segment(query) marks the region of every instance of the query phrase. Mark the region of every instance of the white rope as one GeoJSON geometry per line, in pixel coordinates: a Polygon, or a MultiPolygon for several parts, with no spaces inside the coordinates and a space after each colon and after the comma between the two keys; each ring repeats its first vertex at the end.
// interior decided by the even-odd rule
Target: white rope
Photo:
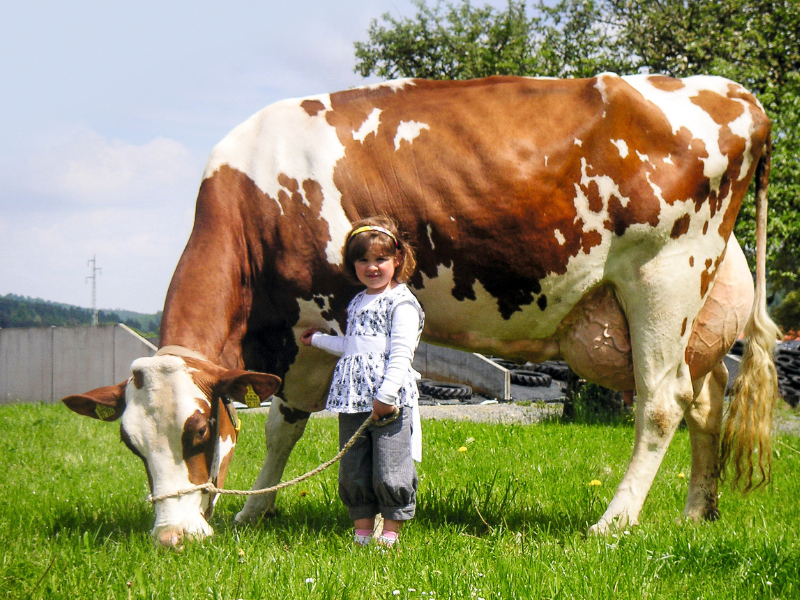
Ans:
{"type": "MultiPolygon", "coordinates": [[[[394,418],[379,422],[374,421],[370,415],[340,451],[333,458],[314,469],[292,480],[278,484],[272,487],[255,490],[233,490],[218,488],[212,481],[202,484],[157,496],[148,495],[147,500],[152,504],[169,498],[176,497],[199,491],[224,495],[246,496],[259,495],[275,492],[294,485],[323,471],[338,461],[353,445],[359,436],[373,423],[383,425],[390,423],[394,418]]],[[[396,410],[393,414],[395,417],[400,412],[396,410]]]]}

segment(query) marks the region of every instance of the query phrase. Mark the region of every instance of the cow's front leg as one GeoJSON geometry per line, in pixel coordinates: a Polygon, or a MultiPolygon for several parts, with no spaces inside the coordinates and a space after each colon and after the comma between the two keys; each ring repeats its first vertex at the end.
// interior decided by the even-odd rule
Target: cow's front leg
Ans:
{"type": "Polygon", "coordinates": [[[696,398],[684,414],[690,435],[692,465],[684,517],[696,521],[703,519],[716,520],[719,516],[717,505],[717,495],[720,466],[719,450],[723,410],[723,401],[728,379],[728,370],[721,361],[702,381],[702,386],[696,398]]]}
{"type": "MultiPolygon", "coordinates": [[[[276,396],[273,400],[265,427],[266,447],[266,456],[261,469],[251,489],[264,489],[279,483],[290,455],[296,443],[302,436],[310,416],[308,412],[291,408],[276,396]]],[[[274,512],[277,491],[272,493],[249,496],[242,509],[235,517],[235,522],[240,524],[255,523],[266,513],[274,512]]]]}

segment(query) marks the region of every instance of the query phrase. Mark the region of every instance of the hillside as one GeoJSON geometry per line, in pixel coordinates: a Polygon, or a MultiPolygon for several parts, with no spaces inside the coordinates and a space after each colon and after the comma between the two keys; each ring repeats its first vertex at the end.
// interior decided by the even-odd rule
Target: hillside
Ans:
{"type": "MultiPolygon", "coordinates": [[[[91,309],[10,294],[0,297],[0,328],[23,327],[37,327],[56,326],[60,327],[90,325],[92,320],[92,313],[91,309]]],[[[161,313],[145,314],[119,310],[98,310],[98,323],[123,323],[149,339],[156,339],[161,319],[161,313]]]]}

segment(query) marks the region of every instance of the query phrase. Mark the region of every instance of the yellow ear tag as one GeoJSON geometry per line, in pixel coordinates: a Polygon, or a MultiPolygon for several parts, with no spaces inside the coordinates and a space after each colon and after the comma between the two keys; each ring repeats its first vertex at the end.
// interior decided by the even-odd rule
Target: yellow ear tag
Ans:
{"type": "Polygon", "coordinates": [[[248,384],[246,393],[244,397],[245,403],[248,408],[255,408],[259,407],[261,402],[259,396],[255,392],[251,384],[248,384]]]}
{"type": "Polygon", "coordinates": [[[95,406],[95,412],[99,419],[105,421],[112,420],[116,412],[114,408],[105,405],[97,404],[95,406]]]}

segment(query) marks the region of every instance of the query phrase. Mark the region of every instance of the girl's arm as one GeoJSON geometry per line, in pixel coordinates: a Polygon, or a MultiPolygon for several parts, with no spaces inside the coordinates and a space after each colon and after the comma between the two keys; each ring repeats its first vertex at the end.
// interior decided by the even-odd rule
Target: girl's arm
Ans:
{"type": "Polygon", "coordinates": [[[342,356],[345,349],[345,338],[342,336],[334,336],[318,332],[315,332],[311,337],[310,342],[312,346],[326,351],[337,356],[342,356]]]}
{"type": "Polygon", "coordinates": [[[389,356],[385,370],[384,379],[376,395],[376,399],[385,404],[394,404],[405,377],[411,367],[416,347],[420,322],[420,315],[416,308],[410,303],[403,303],[394,308],[391,327],[389,356]]]}

